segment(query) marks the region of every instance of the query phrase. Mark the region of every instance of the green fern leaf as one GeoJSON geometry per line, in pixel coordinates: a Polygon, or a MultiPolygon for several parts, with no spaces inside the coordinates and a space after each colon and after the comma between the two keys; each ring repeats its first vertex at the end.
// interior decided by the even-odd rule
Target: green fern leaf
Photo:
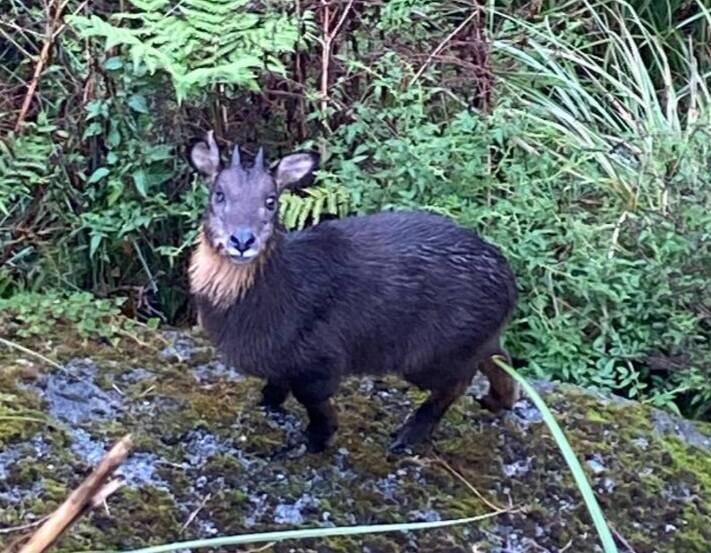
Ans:
{"type": "Polygon", "coordinates": [[[298,46],[305,47],[307,40],[300,35],[299,28],[303,24],[312,29],[314,18],[309,11],[300,18],[272,10],[265,12],[254,11],[249,0],[184,0],[178,4],[168,0],[130,0],[132,10],[112,16],[112,24],[96,16],[72,16],[69,21],[82,37],[104,37],[106,50],[123,45],[136,67],[142,64],[151,72],[165,71],[172,80],[178,101],[207,87],[221,83],[256,89],[259,71],[284,72],[278,55],[293,52],[298,46]]]}

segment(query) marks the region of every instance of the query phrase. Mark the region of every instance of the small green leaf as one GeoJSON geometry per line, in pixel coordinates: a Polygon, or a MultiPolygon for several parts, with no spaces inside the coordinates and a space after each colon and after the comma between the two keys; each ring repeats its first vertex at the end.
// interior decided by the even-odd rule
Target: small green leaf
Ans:
{"type": "Polygon", "coordinates": [[[146,191],[146,177],[145,173],[143,169],[138,169],[132,173],[132,177],[137,190],[144,199],[147,196],[146,191]]]}
{"type": "Polygon", "coordinates": [[[87,127],[84,132],[82,136],[82,140],[101,134],[102,130],[102,125],[98,122],[91,122],[87,127]]]}
{"type": "Polygon", "coordinates": [[[93,257],[96,251],[101,243],[103,236],[98,234],[95,234],[91,236],[90,243],[90,257],[94,258],[93,257]]]}
{"type": "Polygon", "coordinates": [[[124,192],[124,188],[123,183],[120,179],[110,181],[108,188],[111,189],[107,199],[107,205],[111,206],[115,205],[118,200],[123,196],[124,192]]]}
{"type": "Polygon", "coordinates": [[[147,103],[144,96],[140,95],[132,95],[128,101],[128,105],[135,111],[141,113],[148,113],[148,108],[147,103]]]}
{"type": "Polygon", "coordinates": [[[117,70],[123,67],[123,60],[119,57],[111,57],[106,60],[104,64],[104,68],[109,71],[117,70]]]}
{"type": "Polygon", "coordinates": [[[105,177],[109,174],[109,169],[103,167],[99,167],[101,168],[96,169],[88,179],[87,184],[93,184],[99,181],[105,177]]]}
{"type": "Polygon", "coordinates": [[[114,148],[120,145],[121,141],[121,135],[118,129],[118,125],[112,122],[110,130],[107,137],[107,141],[110,146],[114,148]]]}
{"type": "Polygon", "coordinates": [[[148,161],[160,161],[173,158],[173,151],[174,147],[171,145],[167,145],[161,144],[149,147],[146,151],[145,156],[148,161]]]}
{"type": "Polygon", "coordinates": [[[100,117],[105,117],[107,114],[105,102],[102,100],[93,100],[88,102],[85,107],[87,114],[86,118],[89,119],[100,117]]]}

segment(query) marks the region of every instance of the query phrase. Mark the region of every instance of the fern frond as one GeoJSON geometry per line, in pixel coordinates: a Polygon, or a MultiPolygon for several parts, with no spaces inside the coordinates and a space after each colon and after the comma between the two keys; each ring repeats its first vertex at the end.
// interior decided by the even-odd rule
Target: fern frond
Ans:
{"type": "Polygon", "coordinates": [[[31,192],[34,187],[47,185],[56,173],[56,167],[48,161],[54,152],[55,148],[51,134],[55,127],[47,127],[41,130],[35,125],[29,125],[24,134],[18,137],[11,134],[0,142],[0,214],[8,216],[14,211],[21,210],[25,202],[31,198],[31,192]]]}
{"type": "Polygon", "coordinates": [[[150,72],[161,70],[167,72],[171,78],[179,101],[206,86],[221,83],[256,89],[259,70],[281,72],[283,67],[277,60],[278,56],[304,46],[304,38],[298,33],[302,22],[313,25],[312,14],[304,14],[302,18],[273,10],[264,13],[251,10],[249,0],[183,0],[177,5],[169,0],[129,0],[133,8],[130,12],[114,14],[111,23],[96,16],[73,16],[69,21],[83,37],[104,37],[106,50],[116,46],[125,46],[135,65],[143,63],[150,72]]]}
{"type": "Polygon", "coordinates": [[[284,224],[288,229],[302,229],[310,219],[314,223],[318,223],[324,214],[340,216],[345,216],[348,212],[350,201],[349,195],[346,189],[340,186],[319,186],[303,190],[307,194],[303,196],[288,192],[281,197],[280,213],[284,224]]]}

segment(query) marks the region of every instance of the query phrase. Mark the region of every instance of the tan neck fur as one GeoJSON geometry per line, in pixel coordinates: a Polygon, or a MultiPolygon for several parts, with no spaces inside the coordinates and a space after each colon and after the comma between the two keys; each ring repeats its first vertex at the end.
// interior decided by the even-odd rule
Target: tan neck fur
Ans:
{"type": "Polygon", "coordinates": [[[204,296],[214,305],[221,308],[227,308],[234,302],[243,297],[253,284],[257,272],[262,263],[261,259],[244,266],[238,266],[216,252],[201,231],[198,239],[198,243],[192,255],[189,271],[191,293],[204,296]]]}

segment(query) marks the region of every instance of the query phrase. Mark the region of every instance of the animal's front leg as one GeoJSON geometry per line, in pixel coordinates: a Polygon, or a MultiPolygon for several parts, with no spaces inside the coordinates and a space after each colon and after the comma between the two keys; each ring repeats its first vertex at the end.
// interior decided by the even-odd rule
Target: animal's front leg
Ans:
{"type": "Polygon", "coordinates": [[[291,383],[294,395],[299,402],[303,404],[307,411],[309,419],[309,423],[306,432],[309,452],[321,452],[328,447],[338,427],[337,413],[330,400],[331,396],[335,393],[338,387],[338,380],[330,376],[310,373],[309,375],[303,375],[298,382],[291,383]]]}
{"type": "Polygon", "coordinates": [[[268,380],[262,391],[262,398],[259,404],[271,410],[279,410],[286,400],[291,389],[287,381],[268,380]]]}

